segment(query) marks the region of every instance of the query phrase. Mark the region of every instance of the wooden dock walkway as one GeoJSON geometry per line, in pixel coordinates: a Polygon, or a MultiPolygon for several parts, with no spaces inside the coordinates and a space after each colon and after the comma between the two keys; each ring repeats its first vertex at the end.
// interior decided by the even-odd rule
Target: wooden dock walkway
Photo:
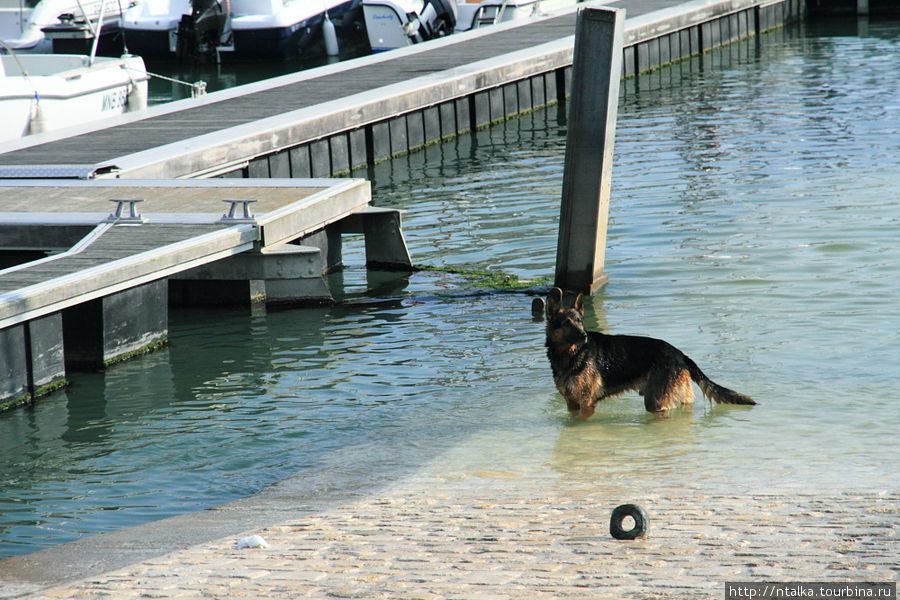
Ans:
{"type": "Polygon", "coordinates": [[[233,181],[216,180],[154,181],[109,179],[90,181],[33,180],[0,182],[0,302],[0,405],[22,402],[61,383],[69,371],[99,368],[160,344],[167,336],[169,304],[226,304],[322,302],[331,298],[322,273],[340,263],[340,234],[351,231],[365,234],[368,260],[407,269],[411,266],[399,226],[398,211],[370,208],[370,184],[360,179],[233,181]]]}
{"type": "Polygon", "coordinates": [[[45,257],[0,270],[0,329],[84,302],[247,251],[267,252],[290,240],[321,229],[367,206],[369,199],[368,184],[362,180],[341,180],[290,182],[270,180],[264,184],[225,186],[222,181],[157,182],[111,180],[94,182],[2,182],[0,188],[4,198],[0,215],[0,249],[14,248],[36,252],[54,252],[45,257]],[[135,199],[136,218],[128,218],[128,208],[117,218],[118,199],[135,199]],[[252,218],[243,219],[243,202],[249,202],[252,218]],[[229,219],[232,199],[240,204],[240,210],[229,219]]]}
{"type": "MultiPolygon", "coordinates": [[[[289,75],[151,109],[140,115],[118,118],[115,126],[58,139],[51,133],[0,147],[0,167],[31,167],[22,171],[26,175],[38,172],[33,167],[77,163],[93,166],[88,172],[131,178],[201,177],[223,175],[242,177],[323,177],[348,172],[351,168],[370,164],[564,98],[571,66],[576,11],[570,11],[523,24],[500,25],[455,35],[437,41],[289,75]]],[[[800,16],[804,0],[613,0],[604,4],[626,8],[624,72],[628,76],[747,36],[800,16]]]]}

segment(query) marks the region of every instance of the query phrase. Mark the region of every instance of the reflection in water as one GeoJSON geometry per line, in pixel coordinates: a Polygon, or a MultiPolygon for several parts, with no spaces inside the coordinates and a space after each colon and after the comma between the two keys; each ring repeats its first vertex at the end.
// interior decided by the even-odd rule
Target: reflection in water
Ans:
{"type": "MultiPolygon", "coordinates": [[[[710,407],[703,399],[662,419],[646,413],[635,393],[605,402],[588,422],[573,421],[553,386],[543,347],[543,325],[532,321],[528,296],[475,293],[457,276],[424,272],[405,277],[365,272],[361,241],[346,241],[348,269],[331,277],[341,305],[301,310],[172,311],[169,348],[98,374],[77,375],[71,387],[29,408],[0,415],[0,556],[22,553],[85,535],[210,506],[251,493],[292,474],[298,506],[327,492],[346,498],[418,474],[486,485],[528,477],[587,485],[665,484],[708,491],[897,488],[895,395],[900,345],[900,246],[896,242],[900,124],[895,57],[900,51],[900,26],[870,26],[870,37],[842,37],[787,29],[624,82],[619,112],[606,268],[611,280],[586,306],[590,329],[663,338],[690,355],[711,378],[760,400],[759,407],[710,407]]],[[[371,168],[376,204],[404,209],[404,232],[416,263],[500,269],[528,278],[553,273],[565,130],[554,107],[371,168]]]]}

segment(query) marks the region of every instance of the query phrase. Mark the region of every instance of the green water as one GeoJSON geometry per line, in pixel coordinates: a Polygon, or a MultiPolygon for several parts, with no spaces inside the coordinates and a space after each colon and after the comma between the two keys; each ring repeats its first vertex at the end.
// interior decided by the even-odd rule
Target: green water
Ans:
{"type": "MultiPolygon", "coordinates": [[[[632,394],[604,403],[589,422],[573,421],[553,387],[543,348],[543,326],[530,316],[530,296],[477,291],[459,277],[429,271],[398,279],[364,272],[362,243],[347,241],[348,269],[331,283],[342,289],[338,306],[306,310],[235,312],[174,311],[169,348],[100,373],[75,376],[71,387],[29,408],[0,415],[0,556],[19,554],[87,535],[218,504],[256,491],[289,475],[307,482],[307,498],[352,498],[419,473],[459,478],[481,470],[625,487],[649,482],[718,492],[898,489],[896,383],[900,378],[900,76],[900,23],[871,23],[862,36],[831,29],[783,30],[623,83],[617,132],[606,268],[610,283],[586,305],[591,328],[665,338],[689,354],[714,380],[757,398],[759,407],[710,407],[701,401],[662,420],[643,411],[641,399],[632,394]]],[[[377,167],[370,172],[376,205],[404,208],[404,232],[417,263],[502,270],[526,277],[548,277],[553,270],[566,127],[553,107],[377,167]]]]}

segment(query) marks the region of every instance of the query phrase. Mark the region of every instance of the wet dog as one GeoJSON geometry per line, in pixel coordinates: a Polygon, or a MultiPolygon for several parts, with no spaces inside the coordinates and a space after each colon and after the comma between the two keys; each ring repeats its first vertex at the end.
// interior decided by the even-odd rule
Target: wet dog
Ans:
{"type": "Polygon", "coordinates": [[[660,415],[677,406],[692,404],[694,395],[691,380],[697,383],[705,397],[718,403],[752,405],[756,403],[749,397],[719,385],[710,380],[688,356],[665,341],[653,338],[621,335],[611,335],[585,330],[583,323],[583,296],[579,293],[570,309],[562,307],[562,290],[554,287],[548,295],[546,309],[546,345],[556,387],[565,399],[569,410],[585,419],[594,414],[596,403],[629,390],[636,390],[643,396],[646,410],[660,415]]]}

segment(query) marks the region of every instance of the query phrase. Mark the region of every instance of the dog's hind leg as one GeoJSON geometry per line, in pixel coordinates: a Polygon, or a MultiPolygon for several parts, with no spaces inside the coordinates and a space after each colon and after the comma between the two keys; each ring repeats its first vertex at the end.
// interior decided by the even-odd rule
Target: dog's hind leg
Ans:
{"type": "Polygon", "coordinates": [[[663,413],[679,405],[688,405],[693,403],[694,395],[689,372],[685,369],[657,369],[650,375],[644,388],[644,401],[646,410],[655,413],[663,413]]]}
{"type": "Polygon", "coordinates": [[[688,370],[684,369],[679,372],[677,377],[672,383],[670,389],[670,394],[676,405],[692,405],[694,400],[694,394],[690,374],[688,370]]]}

